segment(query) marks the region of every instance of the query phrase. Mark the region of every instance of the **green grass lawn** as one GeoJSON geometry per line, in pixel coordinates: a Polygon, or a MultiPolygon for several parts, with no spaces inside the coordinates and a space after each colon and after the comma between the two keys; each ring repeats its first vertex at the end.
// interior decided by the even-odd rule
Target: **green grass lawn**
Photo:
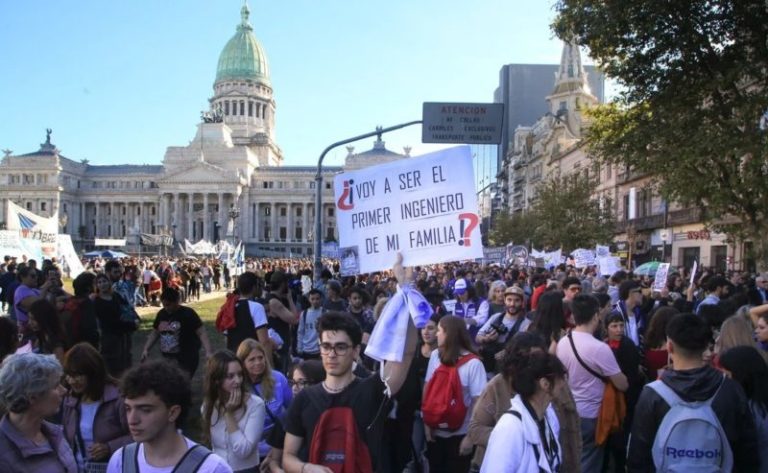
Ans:
{"type": "MultiPolygon", "coordinates": [[[[204,349],[200,353],[201,358],[199,367],[192,381],[192,404],[184,434],[196,441],[200,441],[200,429],[201,421],[200,408],[202,400],[203,386],[203,377],[206,363],[204,349]]],[[[222,296],[202,302],[186,304],[197,312],[203,322],[212,346],[212,351],[225,348],[225,340],[223,335],[216,331],[215,326],[216,315],[225,298],[222,292],[222,296]]],[[[139,364],[142,350],[152,328],[152,324],[159,307],[154,307],[150,309],[139,309],[142,319],[142,323],[139,330],[133,335],[133,365],[139,364]]],[[[160,357],[159,348],[159,342],[156,342],[150,353],[150,358],[160,357]]]]}

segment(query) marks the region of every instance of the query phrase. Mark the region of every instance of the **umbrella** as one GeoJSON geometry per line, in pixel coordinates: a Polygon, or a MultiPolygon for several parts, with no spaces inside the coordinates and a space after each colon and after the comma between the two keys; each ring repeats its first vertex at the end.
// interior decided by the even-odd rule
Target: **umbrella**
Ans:
{"type": "Polygon", "coordinates": [[[655,276],[658,268],[661,263],[657,261],[645,263],[636,268],[633,272],[636,275],[647,276],[651,277],[655,276]]]}
{"type": "Polygon", "coordinates": [[[97,251],[92,251],[84,254],[85,257],[93,258],[95,257],[112,258],[110,259],[127,257],[128,255],[122,252],[114,250],[95,250],[97,251]]]}

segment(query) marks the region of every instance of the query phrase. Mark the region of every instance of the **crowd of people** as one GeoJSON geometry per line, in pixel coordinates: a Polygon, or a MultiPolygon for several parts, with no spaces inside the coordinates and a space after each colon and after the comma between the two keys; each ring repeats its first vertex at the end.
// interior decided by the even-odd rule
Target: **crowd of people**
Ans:
{"type": "Polygon", "coordinates": [[[597,472],[710,471],[768,472],[768,451],[758,446],[768,439],[768,290],[764,276],[706,270],[691,277],[683,267],[671,272],[661,291],[652,291],[653,279],[622,271],[603,278],[594,267],[578,269],[564,265],[552,269],[456,263],[404,268],[398,260],[391,271],[343,278],[336,263],[328,260],[319,280],[313,280],[309,259],[249,259],[242,274],[233,275],[218,261],[154,257],[90,262],[66,293],[56,261],[22,261],[6,258],[0,269],[0,361],[0,471],[7,472],[361,472],[597,472]],[[215,322],[223,338],[210,341],[203,322],[189,303],[218,287],[230,290],[215,322]],[[159,304],[143,346],[133,346],[140,321],[136,306],[159,304]],[[191,378],[201,369],[202,392],[194,393],[191,378]],[[151,355],[158,340],[160,357],[151,355]],[[203,401],[192,405],[193,393],[203,401]]]}

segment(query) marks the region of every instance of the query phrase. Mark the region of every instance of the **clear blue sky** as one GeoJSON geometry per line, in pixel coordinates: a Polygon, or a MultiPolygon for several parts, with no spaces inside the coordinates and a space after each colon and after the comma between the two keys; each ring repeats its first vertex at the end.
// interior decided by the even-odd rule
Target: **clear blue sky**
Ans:
{"type": "MultiPolygon", "coordinates": [[[[0,98],[0,149],[10,149],[18,154],[36,151],[48,126],[54,130],[52,140],[67,158],[88,159],[94,164],[144,163],[160,164],[167,146],[185,145],[194,137],[200,111],[207,108],[220,51],[235,32],[242,0],[193,0],[75,1],[34,0],[0,2],[0,98]]],[[[277,105],[276,135],[288,165],[315,164],[322,149],[332,142],[372,130],[377,125],[388,126],[420,118],[422,101],[491,102],[501,66],[510,63],[559,63],[561,45],[548,27],[554,15],[550,1],[494,0],[390,0],[386,2],[326,0],[249,1],[253,31],[266,51],[277,105]]],[[[415,127],[385,136],[388,148],[399,152],[408,144],[417,155],[435,148],[420,144],[420,129],[415,127]]],[[[341,165],[346,151],[341,149],[326,159],[327,164],[341,165]]],[[[372,140],[355,144],[358,151],[370,149],[372,140]]]]}

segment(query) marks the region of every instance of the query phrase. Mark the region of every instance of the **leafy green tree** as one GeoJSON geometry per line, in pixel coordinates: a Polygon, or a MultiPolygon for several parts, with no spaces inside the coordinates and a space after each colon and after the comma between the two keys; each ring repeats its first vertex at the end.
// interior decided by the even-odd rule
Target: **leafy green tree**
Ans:
{"type": "Polygon", "coordinates": [[[504,246],[510,243],[519,244],[524,244],[528,241],[535,241],[535,235],[532,233],[536,225],[536,216],[532,211],[525,213],[515,213],[511,215],[504,214],[496,218],[493,223],[493,227],[489,236],[489,243],[493,246],[504,246]]]}
{"type": "Polygon", "coordinates": [[[599,201],[592,196],[596,183],[593,179],[578,174],[552,178],[541,183],[537,188],[537,197],[532,209],[534,224],[531,232],[534,236],[534,243],[539,247],[561,248],[568,250],[593,247],[611,240],[614,236],[615,222],[609,206],[601,206],[599,201]]]}
{"type": "Polygon", "coordinates": [[[661,193],[667,200],[701,208],[705,221],[715,229],[729,232],[732,237],[753,240],[757,252],[764,260],[768,254],[766,210],[768,206],[768,150],[766,132],[760,129],[759,120],[768,107],[768,6],[764,0],[642,0],[627,2],[596,0],[560,0],[555,7],[559,13],[552,27],[558,36],[588,47],[591,56],[609,77],[617,81],[621,93],[615,103],[593,109],[587,140],[591,152],[598,160],[623,165],[653,175],[661,193]]]}

